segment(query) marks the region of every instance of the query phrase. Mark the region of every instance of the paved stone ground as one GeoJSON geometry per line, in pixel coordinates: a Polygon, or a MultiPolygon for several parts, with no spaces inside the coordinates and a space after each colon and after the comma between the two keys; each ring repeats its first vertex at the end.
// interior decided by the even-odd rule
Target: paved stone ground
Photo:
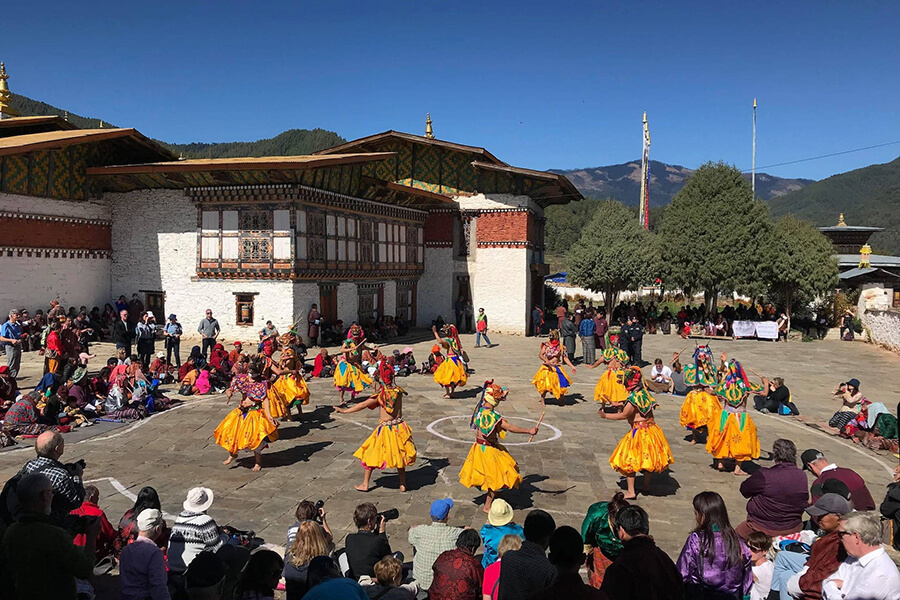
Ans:
{"type": "MultiPolygon", "coordinates": [[[[176,409],[127,426],[98,425],[68,434],[65,460],[86,459],[86,480],[97,480],[102,506],[114,523],[133,502],[128,496],[148,484],[158,489],[165,511],[176,516],[187,489],[200,484],[212,488],[217,496],[209,513],[220,523],[254,530],[268,542],[281,546],[298,500],[325,500],[338,545],[353,530],[352,515],[355,504],[371,500],[382,510],[399,507],[401,518],[387,526],[392,547],[412,557],[406,534],[408,527],[427,522],[431,500],[450,496],[457,502],[450,523],[480,527],[484,522],[481,492],[460,486],[457,475],[474,437],[466,425],[482,381],[492,378],[511,389],[510,398],[500,409],[515,424],[526,426],[538,419],[542,410],[530,380],[537,367],[538,339],[494,335],[495,348],[473,349],[474,336],[463,335],[475,372],[457,399],[446,400],[430,376],[415,375],[397,380],[411,395],[404,401],[404,417],[412,428],[420,459],[408,472],[409,493],[400,494],[396,472],[374,473],[374,487],[367,495],[353,490],[363,472],[352,454],[378,421],[374,410],[344,416],[332,412],[338,396],[329,379],[311,382],[312,397],[304,422],[282,424],[279,440],[264,453],[264,470],[251,473],[252,457],[244,455],[232,469],[220,464],[227,454],[212,441],[212,430],[231,408],[221,396],[192,398],[176,409]]],[[[579,527],[587,506],[599,499],[607,499],[625,483],[608,465],[609,456],[628,425],[599,419],[591,392],[603,369],[579,369],[563,405],[547,406],[544,426],[531,445],[525,436],[509,435],[507,446],[519,463],[525,482],[521,489],[503,494],[516,510],[518,523],[533,506],[549,511],[559,523],[579,527]]],[[[857,376],[867,397],[893,408],[898,399],[894,383],[900,357],[869,345],[835,341],[776,343],[749,340],[711,342],[715,357],[723,350],[757,371],[784,377],[804,417],[825,422],[837,407],[829,392],[837,382],[857,376]]],[[[696,492],[712,489],[724,496],[735,524],[746,516],[737,476],[712,470],[710,458],[702,446],[689,446],[677,419],[682,399],[660,394],[657,418],[671,444],[676,461],[668,475],[656,478],[651,495],[638,498],[651,515],[651,533],[674,558],[694,523],[691,499],[696,492]]],[[[877,454],[802,424],[798,419],[753,413],[764,450],[778,437],[794,439],[799,451],[814,446],[842,465],[859,471],[879,503],[897,458],[887,453],[877,454]]],[[[677,337],[657,335],[644,338],[644,359],[667,358],[689,343],[677,337]]],[[[0,453],[0,480],[6,480],[33,454],[26,447],[0,453]]],[[[426,333],[386,348],[413,345],[421,362],[432,344],[426,333]]],[[[23,387],[33,384],[39,373],[39,356],[26,354],[23,387]]],[[[107,344],[97,348],[100,358],[110,354],[107,344]]]]}

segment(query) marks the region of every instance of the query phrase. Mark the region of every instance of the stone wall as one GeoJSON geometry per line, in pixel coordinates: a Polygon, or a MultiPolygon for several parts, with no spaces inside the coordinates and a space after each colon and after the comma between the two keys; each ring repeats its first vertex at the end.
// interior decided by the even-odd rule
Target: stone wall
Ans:
{"type": "Polygon", "coordinates": [[[900,352],[900,313],[893,311],[868,310],[862,313],[861,319],[869,334],[870,341],[885,347],[895,352],[900,352]]]}

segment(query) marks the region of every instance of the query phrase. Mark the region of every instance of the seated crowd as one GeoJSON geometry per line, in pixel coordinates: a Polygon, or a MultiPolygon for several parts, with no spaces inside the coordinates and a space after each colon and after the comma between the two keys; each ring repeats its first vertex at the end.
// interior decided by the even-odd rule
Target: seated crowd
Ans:
{"type": "MultiPolygon", "coordinates": [[[[288,600],[354,599],[513,600],[523,599],[660,600],[688,598],[772,600],[809,599],[840,600],[900,600],[900,573],[883,546],[883,526],[865,482],[853,470],[835,465],[816,449],[803,451],[798,468],[795,446],[788,439],[774,442],[775,465],[757,470],[742,483],[740,491],[748,500],[746,519],[733,528],[724,500],[717,492],[704,491],[692,498],[695,518],[679,555],[673,559],[651,537],[651,515],[619,493],[590,506],[579,530],[557,524],[547,511],[532,509],[518,526],[513,508],[501,499],[495,500],[481,529],[452,525],[453,500],[443,497],[432,502],[429,522],[409,528],[408,541],[415,551],[410,569],[405,567],[402,554],[393,551],[387,531],[396,509],[379,513],[372,503],[359,504],[352,515],[357,531],[346,536],[338,548],[323,503],[299,502],[283,555],[255,544],[253,534],[219,526],[209,512],[214,507],[214,491],[203,487],[190,488],[171,527],[166,521],[157,491],[145,486],[114,527],[100,507],[97,487],[83,484],[84,462],[62,463],[66,443],[58,431],[47,431],[38,436],[34,457],[4,487],[0,499],[0,598],[92,598],[92,580],[117,566],[121,599],[269,600],[281,589],[288,600]],[[815,477],[810,487],[805,470],[815,477]],[[587,583],[579,572],[587,567],[587,583]]],[[[893,522],[896,543],[900,546],[900,467],[880,511],[893,522]]]]}

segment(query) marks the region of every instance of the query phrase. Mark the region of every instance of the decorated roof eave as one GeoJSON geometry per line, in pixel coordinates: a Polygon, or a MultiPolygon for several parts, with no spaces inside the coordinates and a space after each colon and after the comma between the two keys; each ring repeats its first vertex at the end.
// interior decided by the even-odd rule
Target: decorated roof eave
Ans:
{"type": "Polygon", "coordinates": [[[394,182],[386,181],[364,175],[360,181],[371,189],[362,192],[366,196],[374,194],[389,192],[406,199],[407,205],[423,209],[455,207],[456,203],[450,196],[421,189],[394,182]]]}
{"type": "Polygon", "coordinates": [[[337,146],[316,152],[317,155],[343,153],[354,148],[362,148],[374,146],[387,139],[397,139],[414,143],[430,145],[446,148],[452,150],[483,155],[490,163],[502,165],[506,164],[484,148],[460,144],[391,130],[353,140],[337,146]]]}
{"type": "Polygon", "coordinates": [[[102,143],[114,143],[116,147],[131,150],[139,150],[139,158],[147,158],[143,162],[172,160],[176,158],[171,152],[131,127],[122,129],[61,130],[26,134],[0,138],[0,155],[22,154],[36,151],[61,148],[76,145],[102,143]]]}
{"type": "Polygon", "coordinates": [[[77,129],[77,127],[62,118],[58,116],[24,116],[22,117],[14,117],[0,120],[0,137],[7,137],[32,133],[42,133],[50,131],[69,130],[77,129]]]}
{"type": "Polygon", "coordinates": [[[503,165],[498,165],[476,161],[471,164],[478,170],[499,172],[514,176],[532,180],[536,183],[524,194],[529,196],[542,207],[582,200],[583,196],[577,189],[565,176],[553,173],[503,165]]]}

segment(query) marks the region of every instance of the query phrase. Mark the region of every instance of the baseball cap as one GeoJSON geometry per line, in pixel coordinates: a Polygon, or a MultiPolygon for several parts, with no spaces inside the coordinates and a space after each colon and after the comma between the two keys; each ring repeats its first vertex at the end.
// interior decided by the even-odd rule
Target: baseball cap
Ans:
{"type": "Polygon", "coordinates": [[[450,510],[454,505],[453,499],[448,498],[440,499],[434,501],[431,506],[430,513],[431,517],[438,520],[443,520],[447,518],[450,510]]]}
{"type": "Polygon", "coordinates": [[[848,486],[842,480],[835,478],[829,478],[815,484],[811,488],[811,494],[815,496],[823,496],[827,494],[836,494],[847,500],[851,499],[851,493],[848,486]]]}
{"type": "Polygon", "coordinates": [[[851,512],[851,508],[849,502],[844,498],[837,494],[832,493],[828,493],[819,498],[814,505],[807,508],[806,512],[812,516],[819,517],[829,514],[845,515],[851,512]]]}
{"type": "Polygon", "coordinates": [[[801,461],[803,470],[808,470],[809,464],[815,461],[820,459],[825,458],[823,453],[816,449],[808,449],[801,453],[801,461]]]}

